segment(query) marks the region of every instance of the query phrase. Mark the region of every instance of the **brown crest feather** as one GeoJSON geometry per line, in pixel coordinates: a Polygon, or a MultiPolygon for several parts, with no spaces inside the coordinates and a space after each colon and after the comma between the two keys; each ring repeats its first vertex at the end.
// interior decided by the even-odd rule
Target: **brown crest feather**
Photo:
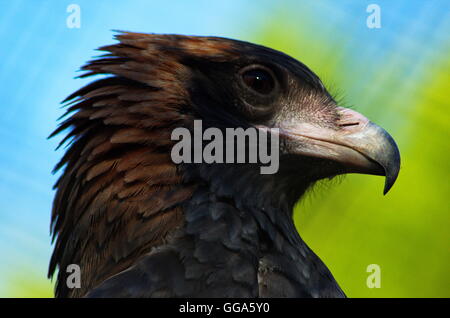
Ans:
{"type": "Polygon", "coordinates": [[[116,36],[120,43],[99,48],[108,53],[82,66],[85,73],[79,77],[107,74],[112,77],[100,79],[78,90],[64,101],[67,105],[66,119],[51,136],[70,129],[60,145],[67,144],[67,151],[54,170],[65,168],[55,186],[56,192],[52,214],[52,233],[56,240],[49,270],[49,277],[59,268],[55,295],[62,297],[81,297],[90,289],[134,263],[141,256],[163,242],[170,233],[183,224],[181,203],[188,199],[194,190],[193,186],[183,184],[176,167],[170,159],[171,131],[189,118],[179,109],[190,102],[184,81],[189,77],[189,69],[179,61],[182,54],[207,55],[220,59],[225,58],[228,44],[211,38],[194,38],[171,35],[153,35],[133,33],[122,33],[116,36]],[[81,269],[82,289],[67,289],[66,284],[66,269],[69,264],[78,264],[81,269]]]}

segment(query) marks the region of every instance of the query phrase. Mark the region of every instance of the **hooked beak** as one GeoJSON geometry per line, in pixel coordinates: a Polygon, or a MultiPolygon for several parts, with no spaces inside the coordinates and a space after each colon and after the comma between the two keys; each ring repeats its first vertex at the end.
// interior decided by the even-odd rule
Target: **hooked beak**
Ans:
{"type": "Polygon", "coordinates": [[[306,156],[315,157],[332,160],[341,163],[345,170],[345,173],[358,173],[378,175],[383,175],[386,177],[384,190],[385,195],[393,185],[398,175],[400,167],[400,156],[398,148],[392,137],[382,128],[378,126],[359,113],[350,109],[339,107],[340,119],[338,123],[339,129],[334,129],[321,127],[307,123],[298,123],[292,122],[280,124],[280,134],[286,138],[292,139],[301,144],[301,147],[296,147],[295,153],[306,156]]]}

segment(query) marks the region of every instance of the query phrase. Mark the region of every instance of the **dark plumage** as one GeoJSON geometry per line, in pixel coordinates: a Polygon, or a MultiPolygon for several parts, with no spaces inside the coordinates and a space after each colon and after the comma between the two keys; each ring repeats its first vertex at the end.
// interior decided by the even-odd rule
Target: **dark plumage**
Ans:
{"type": "Polygon", "coordinates": [[[338,107],[317,76],[303,64],[280,52],[253,44],[221,38],[123,33],[116,36],[120,43],[100,48],[106,54],[86,64],[84,77],[100,74],[108,74],[67,97],[68,117],[52,135],[70,129],[62,144],[69,143],[68,149],[55,169],[65,168],[55,187],[57,191],[52,212],[52,231],[56,241],[49,269],[50,276],[59,268],[55,295],[62,297],[339,297],[345,296],[327,268],[299,237],[292,220],[292,210],[295,203],[316,180],[350,172],[358,172],[387,175],[386,190],[394,183],[399,167],[398,151],[391,137],[359,114],[338,107]],[[280,169],[275,175],[261,175],[258,164],[174,164],[170,158],[172,130],[177,127],[192,128],[193,119],[202,119],[205,127],[280,127],[280,169]],[[68,289],[65,268],[70,264],[79,264],[82,275],[80,289],[68,289]],[[255,66],[256,72],[247,73],[243,81],[242,70],[250,65],[255,66]]]}

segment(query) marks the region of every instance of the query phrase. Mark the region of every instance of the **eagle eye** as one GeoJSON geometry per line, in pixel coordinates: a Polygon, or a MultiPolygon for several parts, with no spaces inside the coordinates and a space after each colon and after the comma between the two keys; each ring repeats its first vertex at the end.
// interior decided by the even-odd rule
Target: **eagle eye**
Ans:
{"type": "Polygon", "coordinates": [[[244,69],[241,73],[241,77],[244,84],[251,90],[259,94],[264,95],[268,95],[274,91],[275,85],[275,80],[273,75],[271,71],[264,67],[259,65],[254,65],[256,66],[251,66],[244,69]]]}

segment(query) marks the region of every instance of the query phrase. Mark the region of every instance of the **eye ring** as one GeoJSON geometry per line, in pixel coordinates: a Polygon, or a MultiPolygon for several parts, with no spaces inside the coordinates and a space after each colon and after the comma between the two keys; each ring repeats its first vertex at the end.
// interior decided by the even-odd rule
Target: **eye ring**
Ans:
{"type": "Polygon", "coordinates": [[[268,96],[276,90],[277,82],[274,73],[268,68],[262,65],[255,64],[243,68],[240,72],[240,78],[243,85],[252,92],[257,94],[261,96],[268,96]]]}

